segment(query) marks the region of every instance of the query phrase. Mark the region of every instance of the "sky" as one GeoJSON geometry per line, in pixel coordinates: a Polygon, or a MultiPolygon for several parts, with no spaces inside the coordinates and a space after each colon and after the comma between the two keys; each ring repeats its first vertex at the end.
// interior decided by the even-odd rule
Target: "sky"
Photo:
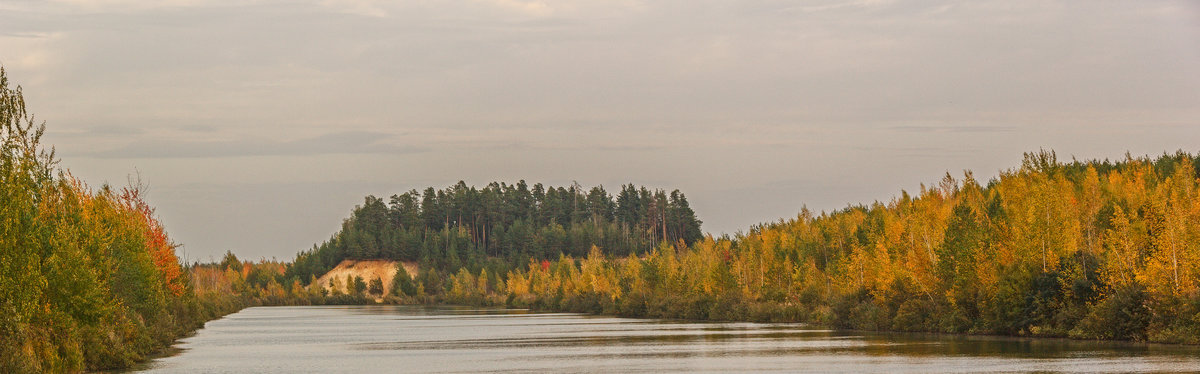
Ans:
{"type": "Polygon", "coordinates": [[[461,180],[478,187],[494,181],[605,186],[611,192],[626,183],[684,191],[707,232],[735,234],[755,224],[794,217],[803,206],[824,211],[893,197],[970,169],[983,181],[1019,164],[1023,153],[1051,148],[1062,159],[1111,159],[1200,149],[1200,3],[1193,1],[777,1],[502,0],[448,1],[298,0],[0,0],[0,60],[12,82],[22,85],[29,110],[48,125],[43,142],[54,145],[63,167],[93,186],[123,186],[136,176],[149,186],[149,198],[186,261],[212,261],[229,249],[243,258],[288,258],[330,237],[365,195],[385,196],[430,186],[442,188],[461,180]]]}

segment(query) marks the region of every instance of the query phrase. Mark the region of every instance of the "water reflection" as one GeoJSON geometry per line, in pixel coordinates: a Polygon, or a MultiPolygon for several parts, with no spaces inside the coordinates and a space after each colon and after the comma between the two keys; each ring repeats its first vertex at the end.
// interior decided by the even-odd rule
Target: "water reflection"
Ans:
{"type": "Polygon", "coordinates": [[[731,372],[754,371],[781,372],[878,372],[901,373],[948,372],[1200,372],[1200,348],[1106,342],[910,334],[883,334],[821,330],[797,324],[707,323],[630,319],[496,309],[396,306],[357,306],[349,307],[285,307],[251,308],[211,323],[181,344],[182,354],[153,361],[146,370],[157,373],[192,372],[446,372],[731,372]]]}

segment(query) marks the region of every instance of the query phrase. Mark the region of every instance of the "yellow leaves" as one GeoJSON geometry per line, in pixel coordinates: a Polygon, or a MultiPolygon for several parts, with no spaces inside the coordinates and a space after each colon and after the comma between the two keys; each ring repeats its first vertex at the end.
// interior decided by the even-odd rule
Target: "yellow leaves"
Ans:
{"type": "MultiPolygon", "coordinates": [[[[1200,196],[1192,161],[1186,158],[1172,167],[1163,161],[1128,160],[1125,164],[1055,164],[1050,153],[1032,157],[1027,167],[1005,173],[981,187],[969,173],[961,187],[950,177],[934,188],[922,188],[919,197],[905,195],[889,202],[817,214],[804,210],[795,219],[756,226],[732,240],[706,238],[687,248],[681,245],[655,247],[641,259],[632,254],[624,258],[607,259],[600,248],[593,248],[581,262],[566,256],[553,263],[531,263],[527,272],[509,273],[506,289],[513,299],[569,302],[569,298],[604,295],[621,309],[628,303],[639,312],[654,305],[701,300],[731,300],[735,303],[813,303],[812,307],[829,309],[828,303],[869,293],[878,303],[916,298],[970,314],[979,320],[954,328],[1002,331],[1032,313],[1025,308],[1031,294],[1051,309],[1072,303],[1070,312],[1086,314],[1099,293],[1147,296],[1146,306],[1161,301],[1186,301],[1200,296],[1200,196]]],[[[1051,322],[1034,328],[1071,328],[1051,322]]],[[[1058,311],[1037,310],[1044,318],[1058,311]]]]}
{"type": "Polygon", "coordinates": [[[1200,259],[1197,254],[1200,241],[1200,209],[1197,209],[1197,202],[1195,172],[1189,159],[1185,158],[1175,165],[1175,172],[1156,186],[1147,209],[1151,216],[1147,218],[1151,235],[1150,242],[1152,250],[1146,258],[1145,270],[1141,277],[1146,282],[1148,291],[1159,298],[1174,298],[1196,295],[1200,286],[1200,275],[1196,264],[1200,259]]]}
{"type": "Polygon", "coordinates": [[[613,300],[620,296],[621,291],[617,286],[618,283],[616,271],[608,265],[606,260],[599,247],[592,246],[586,259],[581,262],[577,280],[578,288],[582,291],[602,295],[607,295],[613,300]]]}
{"type": "Polygon", "coordinates": [[[645,291],[648,287],[645,280],[642,276],[643,266],[642,260],[631,253],[616,266],[619,268],[619,278],[623,283],[628,284],[631,291],[645,291]]]}
{"type": "Polygon", "coordinates": [[[1142,241],[1138,231],[1132,227],[1131,218],[1120,206],[1116,206],[1111,223],[1112,227],[1106,231],[1105,243],[1108,250],[1106,260],[1101,275],[1106,283],[1116,288],[1122,288],[1130,286],[1144,271],[1141,263],[1142,255],[1142,241]]]}
{"type": "Polygon", "coordinates": [[[1002,175],[1000,188],[1005,210],[1008,214],[1007,227],[1012,231],[1014,243],[1011,248],[1017,261],[1026,264],[1036,264],[1044,271],[1049,271],[1055,268],[1060,258],[1065,255],[1076,251],[1082,236],[1074,184],[1059,173],[1052,175],[1041,173],[1028,173],[1017,175],[1002,175]]]}
{"type": "Polygon", "coordinates": [[[508,293],[516,296],[516,297],[524,299],[530,294],[529,281],[523,272],[511,271],[506,275],[505,288],[508,293]]]}
{"type": "Polygon", "coordinates": [[[451,286],[448,296],[452,301],[463,301],[483,295],[483,291],[479,288],[480,284],[478,279],[465,268],[460,268],[457,273],[451,276],[450,280],[451,286]]]}

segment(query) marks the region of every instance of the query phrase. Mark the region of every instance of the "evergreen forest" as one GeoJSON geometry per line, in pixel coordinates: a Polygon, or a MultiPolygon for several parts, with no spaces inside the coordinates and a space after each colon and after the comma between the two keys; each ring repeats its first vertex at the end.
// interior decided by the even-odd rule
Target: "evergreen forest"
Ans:
{"type": "Polygon", "coordinates": [[[454,271],[463,266],[476,270],[490,263],[496,270],[520,266],[532,259],[555,258],[561,254],[580,257],[593,246],[603,247],[609,255],[643,254],[659,242],[690,243],[701,239],[701,225],[684,194],[678,190],[669,192],[625,184],[615,198],[600,185],[586,190],[577,184],[567,187],[546,187],[539,183],[530,187],[524,180],[511,184],[493,182],[482,188],[469,187],[462,181],[439,191],[431,187],[419,193],[415,190],[392,196],[387,201],[368,195],[363,204],[356,207],[333,237],[309,250],[299,254],[288,269],[287,275],[306,282],[326,272],[345,259],[382,259],[417,261],[432,271],[454,271]]]}

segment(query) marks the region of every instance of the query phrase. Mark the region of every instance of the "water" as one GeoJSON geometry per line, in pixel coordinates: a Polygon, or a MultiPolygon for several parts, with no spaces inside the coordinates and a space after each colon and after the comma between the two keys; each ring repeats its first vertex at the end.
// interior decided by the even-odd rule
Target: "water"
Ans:
{"type": "Polygon", "coordinates": [[[253,307],[215,321],[177,345],[181,353],[151,361],[144,370],[151,373],[346,373],[413,372],[462,373],[487,372],[776,372],[849,373],[872,372],[900,373],[1115,372],[1200,372],[1200,347],[1068,341],[1063,340],[900,334],[875,334],[821,330],[795,324],[725,323],[698,323],[541,313],[512,310],[400,306],[349,306],[341,307],[253,307]]]}

